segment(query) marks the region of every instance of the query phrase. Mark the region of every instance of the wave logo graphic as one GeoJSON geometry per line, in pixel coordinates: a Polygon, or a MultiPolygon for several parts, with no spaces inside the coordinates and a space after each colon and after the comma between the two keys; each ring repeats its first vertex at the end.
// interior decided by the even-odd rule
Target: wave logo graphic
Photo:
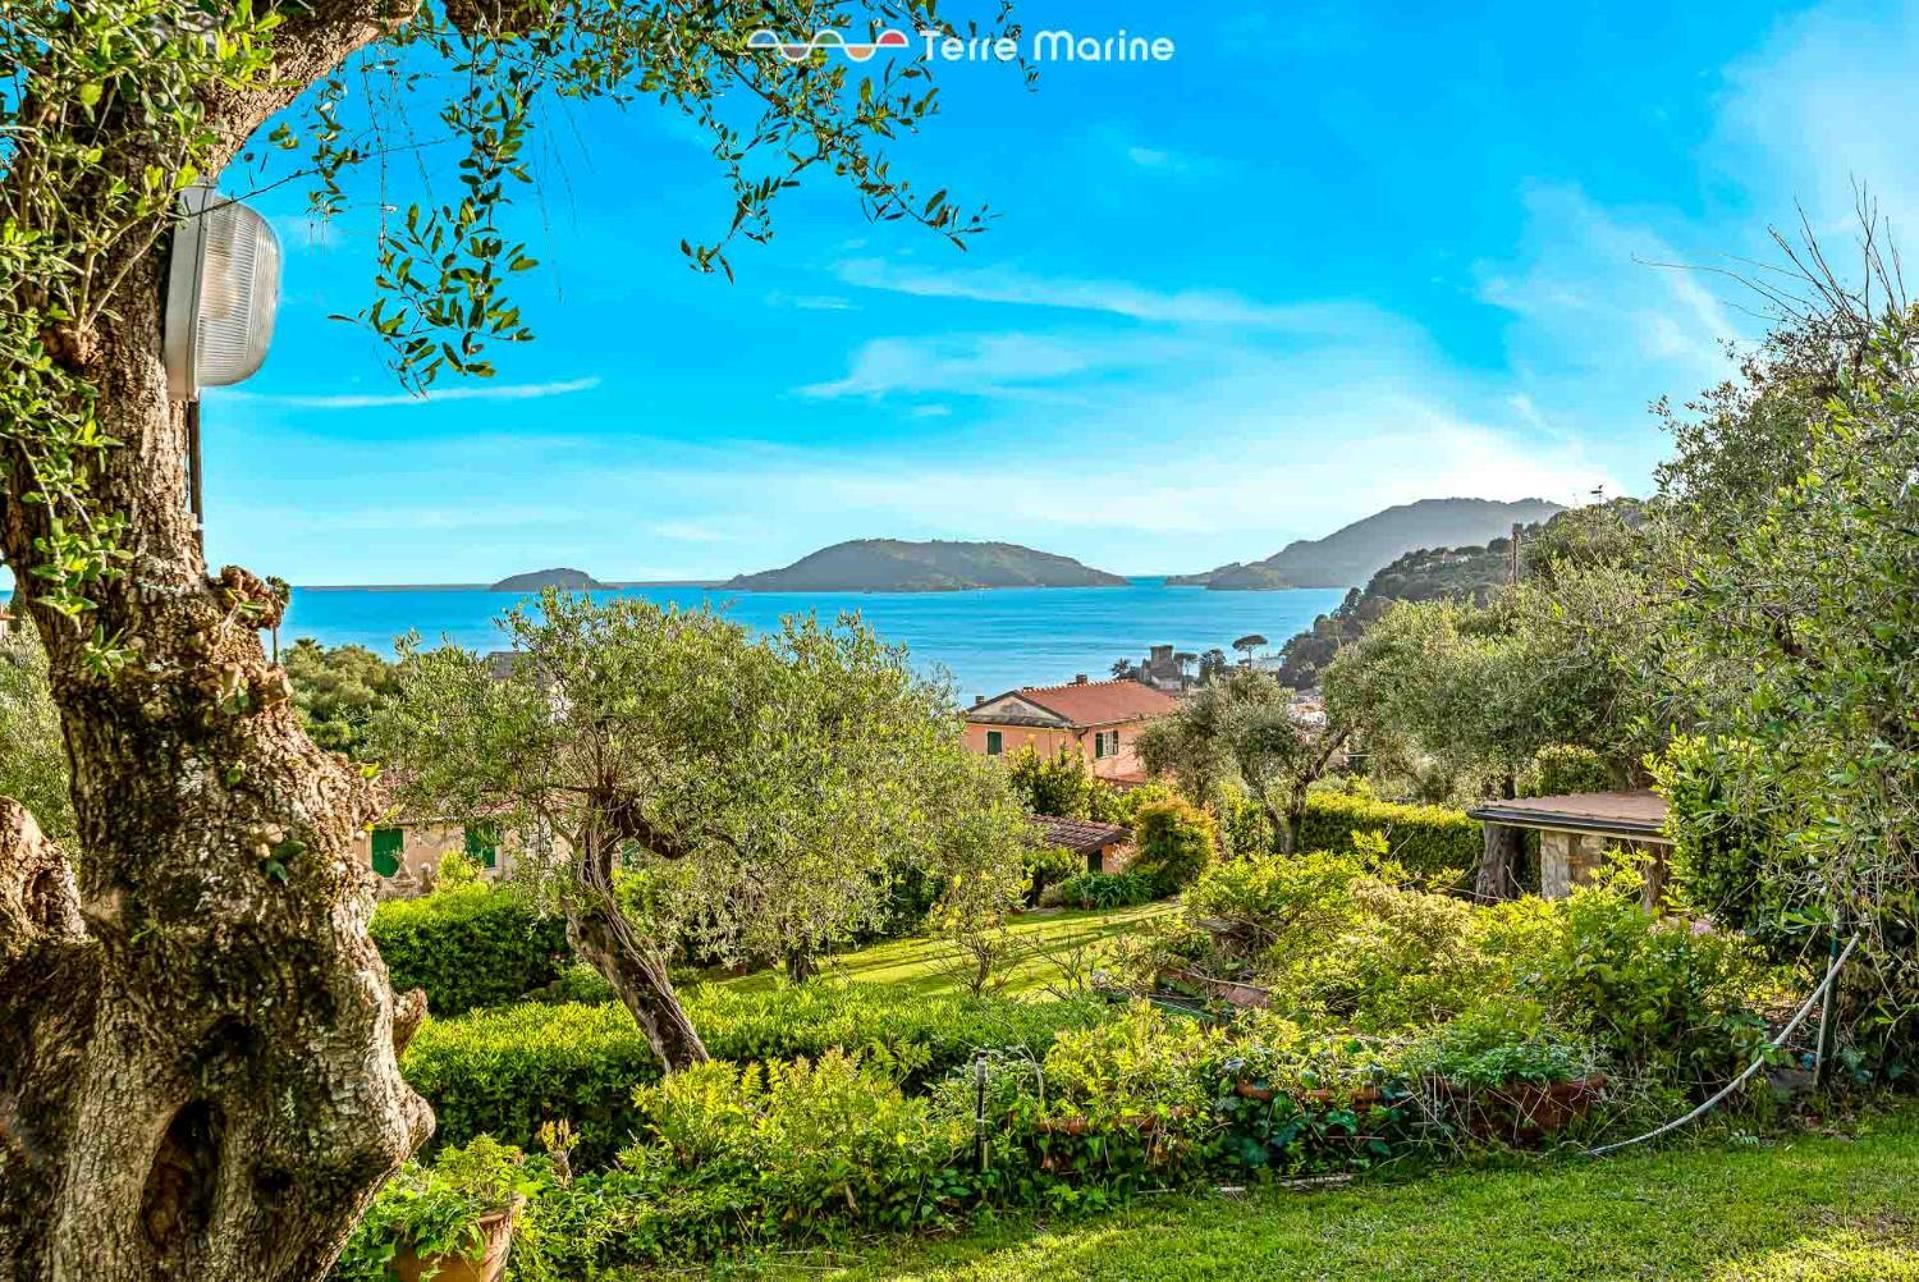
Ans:
{"type": "Polygon", "coordinates": [[[848,41],[839,30],[831,29],[819,30],[807,41],[790,41],[767,29],[759,29],[750,34],[746,42],[746,49],[756,51],[774,50],[786,61],[797,64],[806,61],[817,52],[838,52],[857,64],[866,62],[882,51],[910,47],[910,41],[906,33],[890,29],[879,32],[870,42],[848,41]]]}

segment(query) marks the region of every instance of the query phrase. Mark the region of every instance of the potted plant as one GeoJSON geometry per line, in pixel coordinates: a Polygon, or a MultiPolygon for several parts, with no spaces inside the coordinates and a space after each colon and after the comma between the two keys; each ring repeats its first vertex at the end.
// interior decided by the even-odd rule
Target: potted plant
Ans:
{"type": "Polygon", "coordinates": [[[538,1181],[519,1150],[482,1136],[463,1149],[447,1149],[431,1167],[409,1163],[383,1188],[357,1230],[339,1264],[336,1277],[363,1282],[498,1282],[504,1275],[517,1221],[538,1181]]]}

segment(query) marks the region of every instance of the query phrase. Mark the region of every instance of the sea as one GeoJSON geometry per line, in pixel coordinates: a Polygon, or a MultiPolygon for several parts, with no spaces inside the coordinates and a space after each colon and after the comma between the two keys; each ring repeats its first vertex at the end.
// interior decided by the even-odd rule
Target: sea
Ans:
{"type": "MultiPolygon", "coordinates": [[[[843,613],[857,613],[884,641],[904,645],[922,674],[950,679],[961,702],[1022,686],[1068,682],[1079,674],[1104,678],[1118,659],[1141,660],[1153,644],[1200,653],[1257,632],[1275,648],[1340,602],[1342,590],[1219,591],[1167,585],[1159,578],[1135,578],[1126,587],[1001,589],[926,593],[742,593],[684,585],[638,586],[593,593],[598,599],[629,594],[693,609],[706,603],[753,630],[776,628],[784,616],[813,613],[828,622],[843,613]]],[[[494,620],[523,597],[476,588],[295,588],[279,635],[282,645],[302,636],[330,645],[359,644],[389,656],[398,637],[416,632],[424,645],[447,643],[484,651],[506,644],[494,620]]]]}

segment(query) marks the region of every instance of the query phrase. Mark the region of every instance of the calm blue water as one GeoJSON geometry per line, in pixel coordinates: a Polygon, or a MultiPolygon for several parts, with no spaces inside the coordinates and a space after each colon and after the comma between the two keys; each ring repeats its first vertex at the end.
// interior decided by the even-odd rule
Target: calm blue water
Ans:
{"type": "MultiPolygon", "coordinates": [[[[1126,588],[1020,589],[920,594],[728,593],[690,588],[632,588],[625,593],[694,608],[707,600],[749,628],[776,626],[783,615],[815,611],[825,620],[842,611],[858,611],[884,640],[908,646],[917,666],[930,673],[941,667],[952,675],[964,700],[1018,686],[1069,681],[1077,672],[1103,677],[1117,658],[1141,659],[1153,643],[1199,653],[1256,631],[1276,646],[1339,602],[1341,590],[1223,592],[1167,587],[1158,579],[1138,579],[1126,588]]],[[[329,645],[357,643],[388,654],[396,637],[415,630],[428,645],[444,639],[468,648],[491,649],[504,644],[492,621],[519,596],[471,589],[388,590],[295,588],[281,634],[283,643],[307,635],[329,645]]]]}

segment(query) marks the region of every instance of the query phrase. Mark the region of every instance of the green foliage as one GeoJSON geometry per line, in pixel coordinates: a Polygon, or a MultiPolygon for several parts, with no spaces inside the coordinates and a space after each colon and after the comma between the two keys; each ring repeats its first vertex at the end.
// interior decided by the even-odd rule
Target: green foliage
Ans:
{"type": "Polygon", "coordinates": [[[385,1282],[394,1275],[389,1266],[396,1251],[410,1249],[418,1256],[478,1261],[488,1246],[487,1221],[503,1212],[515,1214],[515,1252],[522,1264],[515,1276],[533,1276],[525,1266],[537,1255],[538,1243],[526,1234],[517,1205],[551,1186],[544,1163],[530,1164],[519,1150],[482,1136],[465,1147],[444,1149],[430,1166],[410,1162],[382,1187],[348,1242],[330,1277],[335,1282],[385,1282]]]}
{"type": "MultiPolygon", "coordinates": [[[[530,1145],[545,1121],[568,1120],[576,1127],[584,1160],[604,1161],[636,1126],[632,1088],[660,1077],[657,1060],[630,1016],[619,1005],[527,1004],[429,1022],[418,1032],[402,1063],[407,1080],[436,1107],[438,1142],[459,1143],[483,1133],[530,1145]]],[[[1103,1004],[1086,1000],[1027,1002],[992,998],[930,997],[906,991],[820,980],[756,993],[709,987],[692,992],[685,1004],[711,1054],[729,1060],[816,1058],[835,1048],[861,1051],[911,1085],[937,1077],[985,1048],[1041,1057],[1059,1029],[1085,1027],[1101,1019],[1103,1004]]]]}
{"type": "Polygon", "coordinates": [[[1759,1004],[1784,995],[1777,976],[1767,971],[1751,943],[1734,934],[1677,921],[1662,921],[1641,907],[1638,878],[1615,874],[1555,905],[1555,938],[1523,980],[1562,1025],[1587,1033],[1627,1067],[1702,1091],[1738,1073],[1767,1038],[1759,1004]]]}
{"type": "Polygon", "coordinates": [[[1190,884],[1218,857],[1217,827],[1209,815],[1183,800],[1171,799],[1143,806],[1134,817],[1134,839],[1138,851],[1132,870],[1151,884],[1155,897],[1173,894],[1190,884]]]}
{"type": "Polygon", "coordinates": [[[46,653],[24,618],[0,638],[0,794],[24,804],[47,836],[59,842],[69,843],[75,835],[65,745],[59,717],[49,689],[46,653]]]}
{"type": "Polygon", "coordinates": [[[1478,863],[1483,849],[1483,829],[1479,822],[1456,809],[1382,802],[1347,793],[1317,792],[1308,797],[1302,830],[1301,848],[1337,851],[1354,850],[1356,833],[1380,833],[1386,837],[1390,858],[1414,874],[1442,882],[1459,877],[1478,863]]]}
{"type": "Polygon", "coordinates": [[[438,814],[495,820],[507,834],[550,831],[567,839],[573,861],[530,861],[548,900],[595,894],[583,869],[619,862],[651,884],[644,924],[655,947],[710,958],[784,959],[797,964],[835,944],[887,926],[898,909],[894,889],[923,875],[943,883],[958,874],[1017,877],[1032,837],[1000,770],[963,750],[945,689],[916,676],[903,649],[882,644],[855,615],[828,626],[808,615],[761,636],[711,610],[680,611],[631,596],[604,602],[550,591],[500,621],[520,657],[499,675],[480,656],[449,647],[422,651],[408,644],[399,672],[402,694],[375,719],[381,751],[404,769],[404,799],[438,814]]]}
{"type": "Polygon", "coordinates": [[[368,728],[381,704],[399,692],[393,666],[365,646],[345,645],[330,648],[303,636],[282,653],[281,660],[293,688],[294,704],[309,735],[318,746],[364,760],[369,749],[368,728]]]}
{"type": "Polygon", "coordinates": [[[1138,872],[1129,871],[1115,874],[1092,872],[1082,872],[1059,883],[1048,892],[1047,902],[1084,909],[1114,909],[1144,904],[1155,898],[1153,881],[1138,872]]]}
{"type": "Polygon", "coordinates": [[[691,1240],[660,1242],[662,1255],[708,1253],[734,1234],[747,1241],[810,1236],[841,1226],[911,1230],[940,1224],[975,1187],[955,1161],[970,1143],[972,1128],[956,1115],[937,1113],[928,1099],[906,1097],[891,1075],[854,1055],[833,1049],[818,1059],[736,1065],[717,1062],[679,1073],[636,1092],[639,1140],[621,1153],[621,1164],[660,1213],[660,1225],[691,1240]]]}
{"type": "Polygon", "coordinates": [[[1017,798],[1028,813],[1074,819],[1112,822],[1117,811],[1117,789],[1092,774],[1083,755],[1063,747],[1050,757],[1042,757],[1030,744],[1021,748],[1006,765],[1007,777],[1017,798]]]}
{"type": "Polygon", "coordinates": [[[370,932],[385,961],[395,992],[424,988],[430,1012],[442,1016],[456,1015],[474,1008],[513,1002],[557,980],[570,954],[562,920],[539,914],[525,895],[514,889],[477,882],[440,890],[417,899],[388,901],[376,907],[370,932]]]}
{"type": "Polygon", "coordinates": [[[1155,719],[1137,736],[1138,753],[1149,773],[1174,775],[1188,795],[1214,808],[1223,808],[1223,797],[1235,786],[1263,808],[1284,849],[1295,849],[1301,810],[1311,785],[1324,773],[1347,738],[1346,731],[1329,727],[1315,730],[1301,723],[1291,712],[1291,691],[1270,676],[1249,668],[1235,669],[1186,698],[1175,712],[1155,719]]]}
{"type": "Polygon", "coordinates": [[[1517,782],[1520,796],[1547,796],[1608,791],[1618,786],[1620,781],[1604,759],[1592,749],[1572,744],[1550,744],[1537,750],[1517,782]]]}
{"type": "Polygon", "coordinates": [[[1363,727],[1376,768],[1413,771],[1429,760],[1482,780],[1484,790],[1510,796],[1515,777],[1548,745],[1577,744],[1595,751],[1618,776],[1628,776],[1644,753],[1664,743],[1655,678],[1661,597],[1647,578],[1627,568],[1566,566],[1551,582],[1525,583],[1481,607],[1448,600],[1393,605],[1330,665],[1324,682],[1329,712],[1340,723],[1363,727]]]}
{"type": "MultiPolygon", "coordinates": [[[[1840,1012],[1868,1065],[1889,1076],[1909,1075],[1919,1054],[1919,870],[1911,838],[1919,826],[1919,649],[1919,606],[1913,552],[1919,521],[1919,413],[1914,314],[1902,306],[1877,310],[1853,290],[1824,292],[1824,306],[1776,333],[1740,379],[1701,401],[1691,418],[1676,423],[1679,452],[1662,477],[1670,492],[1681,598],[1669,629],[1673,644],[1700,655],[1686,696],[1703,710],[1700,739],[1676,744],[1662,776],[1679,841],[1675,893],[1762,935],[1779,956],[1821,960],[1855,930],[1863,942],[1846,974],[1840,1012]]],[[[1864,265],[1884,279],[1887,267],[1869,255],[1864,265]]]]}

